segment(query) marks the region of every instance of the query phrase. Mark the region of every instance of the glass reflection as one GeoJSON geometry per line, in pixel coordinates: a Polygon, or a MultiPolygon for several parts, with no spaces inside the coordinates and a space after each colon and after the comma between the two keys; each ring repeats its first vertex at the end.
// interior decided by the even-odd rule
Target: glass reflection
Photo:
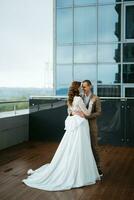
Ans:
{"type": "Polygon", "coordinates": [[[96,42],[97,38],[97,18],[96,7],[94,6],[90,7],[86,7],[76,8],[74,10],[74,42],[77,43],[95,42],[96,42]]]}
{"type": "Polygon", "coordinates": [[[63,87],[65,88],[57,88],[56,91],[56,95],[61,96],[66,96],[68,93],[68,87],[63,87]]]}
{"type": "Polygon", "coordinates": [[[97,3],[97,0],[74,0],[74,5],[87,5],[97,3]]]}
{"type": "Polygon", "coordinates": [[[98,83],[101,84],[111,84],[120,83],[121,77],[121,68],[120,64],[115,64],[117,65],[113,64],[114,65],[108,64],[100,64],[102,65],[98,65],[98,83]]]}
{"type": "Polygon", "coordinates": [[[74,46],[74,62],[77,63],[83,63],[92,62],[96,62],[96,45],[81,45],[77,46],[74,46]]]}
{"type": "Polygon", "coordinates": [[[128,39],[133,39],[134,37],[134,5],[132,6],[126,6],[126,27],[125,34],[126,32],[125,38],[128,39]]]}
{"type": "Polygon", "coordinates": [[[69,86],[72,81],[72,65],[57,65],[57,84],[58,88],[64,88],[69,86]]]}
{"type": "Polygon", "coordinates": [[[73,37],[73,18],[72,9],[57,9],[57,40],[58,44],[68,43],[72,43],[73,37]]]}
{"type": "Polygon", "coordinates": [[[120,97],[120,85],[98,85],[97,90],[97,92],[98,96],[103,97],[120,97]]]}
{"type": "Polygon", "coordinates": [[[94,65],[90,64],[75,64],[74,67],[74,80],[82,81],[86,79],[92,80],[90,81],[94,84],[96,80],[97,76],[96,78],[96,65],[92,64],[94,65]]]}
{"type": "Polygon", "coordinates": [[[68,7],[73,5],[73,0],[56,0],[57,4],[57,7],[68,7]]]}
{"type": "Polygon", "coordinates": [[[113,63],[117,62],[120,62],[120,44],[106,44],[104,45],[98,45],[98,61],[101,62],[115,62],[113,63]]]}
{"type": "Polygon", "coordinates": [[[68,63],[68,64],[72,63],[72,46],[58,46],[57,49],[57,63],[60,64],[64,64],[68,63]]]}
{"type": "Polygon", "coordinates": [[[99,3],[112,3],[121,2],[123,0],[98,0],[99,3]]]}
{"type": "Polygon", "coordinates": [[[99,6],[98,17],[98,37],[99,41],[119,41],[120,39],[121,21],[121,6],[119,5],[108,5],[104,6],[99,6]]]}
{"type": "Polygon", "coordinates": [[[123,65],[123,82],[126,83],[134,83],[134,64],[127,64],[123,65]]]}
{"type": "Polygon", "coordinates": [[[123,61],[126,62],[134,62],[134,43],[127,43],[129,44],[126,43],[122,46],[124,47],[123,50],[123,61]]]}
{"type": "Polygon", "coordinates": [[[125,88],[125,97],[134,97],[134,87],[132,88],[125,88]]]}

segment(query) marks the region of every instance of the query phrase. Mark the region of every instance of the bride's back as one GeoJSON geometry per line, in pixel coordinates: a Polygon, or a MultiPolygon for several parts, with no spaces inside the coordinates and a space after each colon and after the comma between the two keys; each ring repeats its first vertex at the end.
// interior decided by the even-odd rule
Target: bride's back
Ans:
{"type": "Polygon", "coordinates": [[[69,106],[69,108],[72,112],[76,112],[81,111],[80,106],[81,105],[79,105],[82,99],[80,96],[74,96],[73,103],[72,101],[72,106],[69,106]]]}

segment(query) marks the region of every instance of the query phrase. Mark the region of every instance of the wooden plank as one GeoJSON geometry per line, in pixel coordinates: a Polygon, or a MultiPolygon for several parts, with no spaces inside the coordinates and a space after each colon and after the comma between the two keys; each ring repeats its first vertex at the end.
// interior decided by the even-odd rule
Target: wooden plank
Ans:
{"type": "Polygon", "coordinates": [[[72,189],[68,191],[56,192],[52,192],[35,189],[28,187],[20,181],[27,176],[26,173],[29,168],[35,169],[46,163],[50,162],[58,146],[58,143],[52,142],[26,142],[10,148],[0,151],[0,200],[44,200],[91,200],[134,200],[134,148],[124,147],[100,146],[100,154],[102,162],[103,170],[105,175],[103,180],[96,183],[95,185],[72,189]]]}

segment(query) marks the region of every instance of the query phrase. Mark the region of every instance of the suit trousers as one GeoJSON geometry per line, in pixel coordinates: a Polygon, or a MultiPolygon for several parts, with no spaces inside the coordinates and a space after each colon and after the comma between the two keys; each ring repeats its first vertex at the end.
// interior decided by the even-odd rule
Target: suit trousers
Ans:
{"type": "Polygon", "coordinates": [[[89,123],[90,131],[91,145],[94,157],[97,165],[98,169],[101,169],[100,162],[99,150],[98,139],[98,130],[97,123],[96,119],[89,119],[88,121],[89,123]]]}

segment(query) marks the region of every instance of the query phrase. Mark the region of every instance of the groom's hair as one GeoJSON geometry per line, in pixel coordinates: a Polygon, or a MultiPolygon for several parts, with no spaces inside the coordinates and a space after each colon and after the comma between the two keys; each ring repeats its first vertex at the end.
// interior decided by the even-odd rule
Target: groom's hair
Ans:
{"type": "Polygon", "coordinates": [[[92,85],[91,81],[89,80],[85,80],[81,82],[83,83],[87,83],[88,85],[92,85]]]}

